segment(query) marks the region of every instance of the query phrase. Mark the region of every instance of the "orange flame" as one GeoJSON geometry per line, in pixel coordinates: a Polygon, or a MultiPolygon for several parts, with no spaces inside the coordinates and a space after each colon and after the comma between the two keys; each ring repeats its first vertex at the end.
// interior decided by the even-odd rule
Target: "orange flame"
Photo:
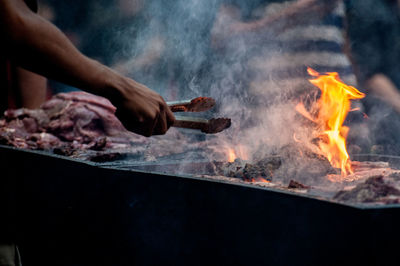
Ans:
{"type": "Polygon", "coordinates": [[[227,153],[226,151],[228,163],[229,162],[234,162],[235,160],[235,159],[239,158],[243,160],[247,160],[249,159],[248,152],[247,148],[245,146],[238,144],[240,145],[237,145],[233,148],[227,148],[227,153]]]}
{"type": "Polygon", "coordinates": [[[228,155],[228,162],[234,162],[237,157],[235,153],[234,149],[230,148],[228,148],[227,157],[228,155]]]}
{"type": "Polygon", "coordinates": [[[248,181],[250,182],[264,183],[268,183],[272,182],[262,177],[257,177],[256,178],[252,178],[252,179],[248,181]]]}
{"type": "Polygon", "coordinates": [[[329,161],[333,167],[341,169],[342,177],[352,173],[351,162],[346,147],[346,139],[349,128],[343,125],[345,119],[351,107],[350,100],[362,98],[366,96],[354,87],[344,84],[340,79],[338,73],[334,72],[320,75],[315,69],[307,68],[308,73],[315,78],[309,81],[321,90],[321,96],[315,104],[311,108],[310,113],[306,110],[303,104],[299,104],[295,109],[304,116],[317,124],[319,140],[319,147],[322,153],[329,161]]]}

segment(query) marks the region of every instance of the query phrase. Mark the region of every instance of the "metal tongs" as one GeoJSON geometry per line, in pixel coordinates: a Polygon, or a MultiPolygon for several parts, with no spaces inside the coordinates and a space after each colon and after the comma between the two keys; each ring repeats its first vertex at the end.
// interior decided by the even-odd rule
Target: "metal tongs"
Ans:
{"type": "MultiPolygon", "coordinates": [[[[208,134],[213,134],[218,133],[230,127],[231,125],[231,118],[213,118],[208,120],[203,118],[180,116],[175,116],[175,122],[172,127],[186,128],[191,129],[201,130],[201,132],[208,134]]],[[[213,98],[205,97],[199,97],[194,99],[181,101],[167,102],[167,106],[168,105],[172,112],[202,112],[206,111],[210,109],[215,106],[215,101],[213,98]]]]}

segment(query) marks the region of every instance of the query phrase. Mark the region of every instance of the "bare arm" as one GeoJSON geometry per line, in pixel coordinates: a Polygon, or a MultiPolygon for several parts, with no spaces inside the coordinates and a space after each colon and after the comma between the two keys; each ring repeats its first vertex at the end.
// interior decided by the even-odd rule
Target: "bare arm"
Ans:
{"type": "Polygon", "coordinates": [[[367,87],[370,91],[373,94],[378,97],[391,106],[398,113],[400,113],[400,93],[398,89],[392,81],[386,76],[382,74],[376,74],[370,78],[366,83],[367,87]]]}
{"type": "Polygon", "coordinates": [[[17,105],[26,108],[33,109],[38,108],[44,103],[46,99],[47,87],[47,79],[44,77],[35,73],[26,70],[18,67],[15,71],[15,75],[17,76],[16,81],[16,91],[17,97],[16,101],[17,105]]]}
{"type": "Polygon", "coordinates": [[[29,10],[23,0],[2,0],[0,4],[0,20],[1,24],[0,32],[5,38],[3,53],[7,54],[11,60],[23,67],[39,74],[108,98],[118,107],[117,115],[128,129],[146,136],[165,133],[174,120],[173,115],[160,95],[141,84],[122,76],[105,66],[88,58],[79,52],[62,32],[52,24],[29,10]]]}

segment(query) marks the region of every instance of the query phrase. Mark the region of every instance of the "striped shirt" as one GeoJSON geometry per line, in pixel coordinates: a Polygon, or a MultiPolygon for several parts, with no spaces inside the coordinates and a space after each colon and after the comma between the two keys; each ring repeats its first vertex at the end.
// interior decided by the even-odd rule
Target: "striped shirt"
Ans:
{"type": "MultiPolygon", "coordinates": [[[[297,95],[313,88],[307,80],[309,77],[305,68],[310,67],[321,73],[326,72],[338,72],[342,80],[348,84],[356,86],[356,79],[349,60],[343,51],[345,42],[343,31],[344,27],[344,6],[342,2],[338,2],[337,7],[319,21],[299,23],[280,34],[272,41],[268,40],[262,48],[260,53],[249,61],[249,68],[255,73],[255,77],[250,85],[250,93],[256,96],[264,96],[270,100],[280,96],[285,98],[297,95]]],[[[267,5],[263,10],[263,16],[270,16],[279,12],[288,5],[292,4],[294,1],[288,1],[281,3],[275,3],[267,5]]]]}

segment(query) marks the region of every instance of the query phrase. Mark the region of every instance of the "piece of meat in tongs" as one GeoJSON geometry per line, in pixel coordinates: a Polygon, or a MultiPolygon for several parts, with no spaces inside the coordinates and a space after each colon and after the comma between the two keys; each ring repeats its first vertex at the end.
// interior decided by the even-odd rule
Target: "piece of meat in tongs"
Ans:
{"type": "MultiPolygon", "coordinates": [[[[201,130],[201,132],[209,134],[213,134],[218,133],[230,127],[231,123],[231,118],[218,118],[206,119],[194,117],[179,116],[175,116],[176,120],[172,127],[186,128],[191,129],[201,130]]],[[[215,105],[215,101],[213,98],[205,97],[199,97],[191,100],[168,102],[167,103],[172,112],[201,112],[206,111],[210,109],[215,105]]]]}

